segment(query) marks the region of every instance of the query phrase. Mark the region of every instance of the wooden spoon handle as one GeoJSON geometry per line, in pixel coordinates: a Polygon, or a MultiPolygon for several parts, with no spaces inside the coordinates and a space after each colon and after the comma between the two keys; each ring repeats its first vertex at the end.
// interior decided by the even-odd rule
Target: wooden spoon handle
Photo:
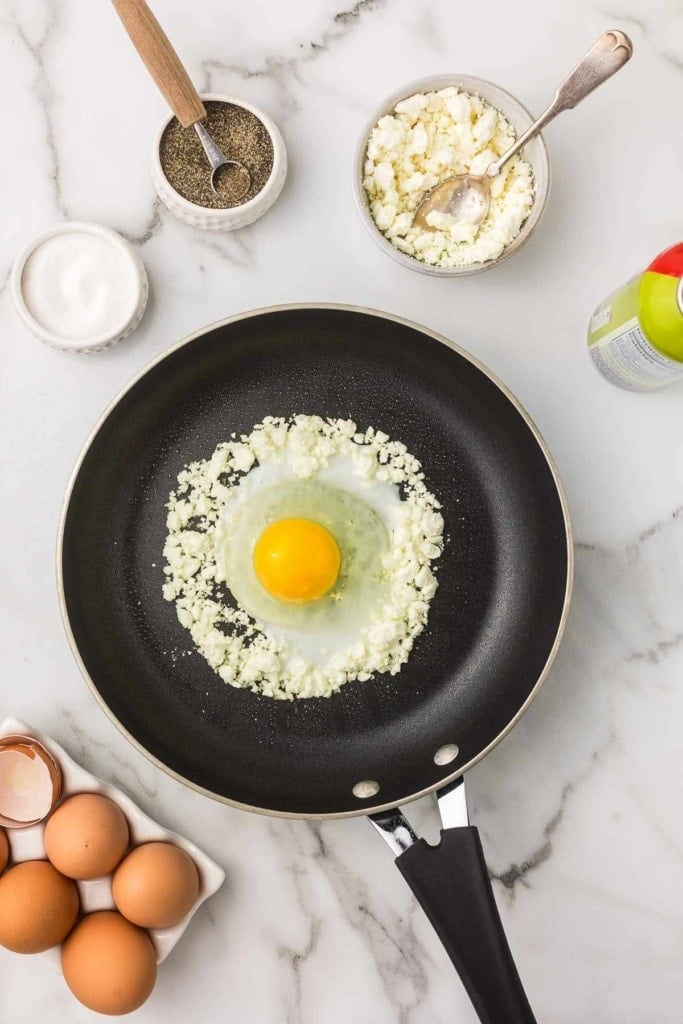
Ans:
{"type": "Polygon", "coordinates": [[[114,6],[142,60],[174,113],[185,129],[206,118],[206,109],[187,72],[170,42],[145,0],[112,0],[114,6]]]}

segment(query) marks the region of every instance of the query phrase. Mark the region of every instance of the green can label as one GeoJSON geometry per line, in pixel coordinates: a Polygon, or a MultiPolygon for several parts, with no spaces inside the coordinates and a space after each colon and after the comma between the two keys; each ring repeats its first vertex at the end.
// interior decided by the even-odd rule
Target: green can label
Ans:
{"type": "Polygon", "coordinates": [[[610,382],[626,390],[648,392],[683,378],[683,243],[661,254],[645,272],[634,277],[597,308],[590,322],[588,335],[589,353],[596,368],[610,382]]]}

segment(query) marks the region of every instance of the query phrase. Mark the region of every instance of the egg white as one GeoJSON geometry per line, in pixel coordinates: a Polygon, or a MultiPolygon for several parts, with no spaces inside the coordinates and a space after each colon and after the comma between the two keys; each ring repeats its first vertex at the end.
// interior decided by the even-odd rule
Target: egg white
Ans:
{"type": "Polygon", "coordinates": [[[319,665],[358,642],[361,628],[376,616],[387,596],[389,585],[381,562],[391,543],[391,534],[403,521],[406,512],[397,485],[377,480],[365,481],[358,476],[357,462],[338,453],[311,480],[297,478],[288,459],[270,461],[249,471],[233,489],[216,531],[216,559],[220,578],[226,582],[239,606],[252,616],[266,635],[283,642],[294,657],[301,656],[319,665]],[[321,599],[303,604],[284,603],[268,593],[257,578],[253,563],[253,551],[260,534],[273,522],[290,517],[309,518],[328,529],[339,545],[342,560],[339,578],[334,588],[321,599]]]}

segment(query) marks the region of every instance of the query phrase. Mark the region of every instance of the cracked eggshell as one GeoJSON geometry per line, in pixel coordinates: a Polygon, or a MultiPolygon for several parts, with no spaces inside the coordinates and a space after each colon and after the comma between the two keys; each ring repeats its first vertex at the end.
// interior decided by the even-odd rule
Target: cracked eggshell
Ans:
{"type": "Polygon", "coordinates": [[[11,734],[0,738],[0,825],[13,829],[28,828],[45,819],[59,799],[62,787],[62,777],[60,767],[47,748],[34,737],[17,734],[11,734]]]}

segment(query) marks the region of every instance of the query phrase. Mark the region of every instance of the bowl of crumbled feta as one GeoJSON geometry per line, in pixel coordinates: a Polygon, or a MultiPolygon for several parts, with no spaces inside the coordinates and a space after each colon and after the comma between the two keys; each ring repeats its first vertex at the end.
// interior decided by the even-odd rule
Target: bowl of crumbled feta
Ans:
{"type": "Polygon", "coordinates": [[[445,217],[440,229],[425,231],[413,224],[414,214],[425,194],[452,175],[466,173],[481,174],[531,125],[533,118],[521,103],[494,83],[468,76],[439,76],[418,81],[390,97],[372,117],[357,150],[354,175],[354,196],[365,226],[382,249],[407,268],[438,276],[464,276],[492,268],[520,249],[538,224],[546,204],[551,180],[548,152],[541,136],[534,138],[491,183],[491,205],[485,219],[479,226],[445,217]]]}

